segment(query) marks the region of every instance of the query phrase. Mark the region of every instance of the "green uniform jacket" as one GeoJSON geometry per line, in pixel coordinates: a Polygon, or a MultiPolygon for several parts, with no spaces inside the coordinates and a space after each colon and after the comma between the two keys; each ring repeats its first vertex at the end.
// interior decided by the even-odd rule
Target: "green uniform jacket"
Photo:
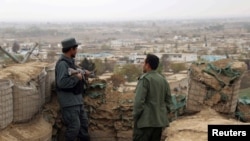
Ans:
{"type": "Polygon", "coordinates": [[[169,126],[169,122],[167,116],[168,111],[170,111],[171,99],[171,94],[169,85],[167,81],[162,75],[155,71],[151,71],[142,75],[139,79],[139,81],[136,87],[135,93],[135,97],[133,113],[134,120],[137,127],[137,128],[150,127],[164,127],[169,126]]]}
{"type": "Polygon", "coordinates": [[[82,80],[79,79],[75,76],[70,76],[68,70],[70,67],[69,65],[75,65],[74,62],[74,60],[63,55],[62,55],[60,59],[59,60],[63,59],[65,61],[61,61],[57,62],[55,70],[56,75],[56,79],[57,95],[59,103],[62,108],[67,107],[78,105],[82,105],[83,103],[83,99],[82,94],[74,94],[73,91],[66,91],[62,89],[74,89],[78,82],[82,80]]]}

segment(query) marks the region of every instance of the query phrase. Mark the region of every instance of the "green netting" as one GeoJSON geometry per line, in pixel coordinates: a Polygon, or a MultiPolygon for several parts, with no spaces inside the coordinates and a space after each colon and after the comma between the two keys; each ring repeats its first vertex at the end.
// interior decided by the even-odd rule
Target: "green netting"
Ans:
{"type": "Polygon", "coordinates": [[[239,103],[241,103],[245,105],[250,105],[250,98],[246,96],[239,98],[239,103]]]}
{"type": "Polygon", "coordinates": [[[104,89],[106,86],[106,84],[104,83],[99,82],[101,83],[94,83],[90,85],[89,84],[89,88],[97,88],[104,89]]]}
{"type": "Polygon", "coordinates": [[[103,96],[103,93],[97,92],[88,92],[87,95],[92,98],[95,99],[101,96],[102,94],[103,96]]]}
{"type": "Polygon", "coordinates": [[[88,95],[90,97],[96,99],[94,98],[99,98],[99,97],[104,95],[104,92],[103,91],[106,87],[106,83],[97,82],[99,83],[94,83],[90,85],[89,86],[88,90],[86,91],[86,95],[88,95]]]}
{"type": "Polygon", "coordinates": [[[186,96],[182,95],[173,95],[171,96],[173,105],[171,105],[171,111],[175,111],[180,108],[185,106],[186,102],[186,96]]]}
{"type": "Polygon", "coordinates": [[[242,121],[245,121],[244,114],[244,113],[240,111],[236,111],[235,114],[236,118],[242,121]]]}
{"type": "Polygon", "coordinates": [[[249,110],[250,104],[250,98],[245,96],[244,97],[240,97],[238,100],[238,104],[236,109],[235,116],[240,120],[244,122],[249,122],[250,118],[250,108],[249,110]],[[242,106],[247,106],[249,107],[245,109],[249,109],[247,111],[245,110],[241,110],[239,107],[240,103],[242,106]]]}
{"type": "Polygon", "coordinates": [[[172,99],[171,112],[173,114],[171,118],[170,116],[170,119],[171,121],[175,119],[182,114],[180,111],[180,110],[185,108],[186,102],[186,96],[184,95],[172,95],[171,98],[172,99]]]}
{"type": "Polygon", "coordinates": [[[240,77],[241,73],[237,71],[232,69],[231,66],[233,64],[229,63],[225,68],[219,68],[212,64],[213,63],[208,63],[206,69],[202,70],[202,71],[215,77],[215,79],[217,79],[221,86],[224,87],[226,85],[232,84],[234,81],[235,80],[240,77]],[[228,84],[219,78],[218,75],[222,75],[226,76],[230,78],[229,84],[228,84]]]}

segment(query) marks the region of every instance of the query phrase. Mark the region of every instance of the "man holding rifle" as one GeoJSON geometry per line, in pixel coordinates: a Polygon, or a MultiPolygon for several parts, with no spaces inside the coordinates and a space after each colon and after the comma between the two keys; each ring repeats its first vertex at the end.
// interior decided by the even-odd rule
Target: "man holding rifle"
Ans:
{"type": "MultiPolygon", "coordinates": [[[[84,93],[83,82],[84,77],[82,73],[73,73],[69,72],[70,68],[77,72],[77,67],[75,64],[74,59],[76,55],[78,44],[74,38],[69,38],[61,41],[62,47],[62,51],[63,53],[59,59],[56,64],[55,72],[56,82],[56,89],[57,95],[61,110],[63,121],[66,126],[66,130],[65,137],[66,141],[75,141],[77,138],[81,141],[89,141],[90,139],[88,132],[88,121],[86,112],[84,111],[83,102],[83,98],[82,94],[84,93]]],[[[88,75],[89,71],[86,71],[86,75],[88,75]]]]}

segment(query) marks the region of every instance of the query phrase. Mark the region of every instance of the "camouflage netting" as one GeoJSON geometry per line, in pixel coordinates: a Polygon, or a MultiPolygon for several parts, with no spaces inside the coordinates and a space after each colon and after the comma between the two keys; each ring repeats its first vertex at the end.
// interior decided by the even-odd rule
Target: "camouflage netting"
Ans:
{"type": "Polygon", "coordinates": [[[185,114],[186,106],[186,95],[184,94],[172,94],[171,99],[172,97],[172,102],[170,114],[169,112],[168,117],[169,121],[171,121],[175,120],[180,116],[184,115],[185,114]]]}
{"type": "Polygon", "coordinates": [[[243,75],[247,69],[247,65],[243,62],[235,60],[227,59],[223,59],[210,63],[193,63],[190,67],[189,71],[188,96],[187,101],[186,110],[190,112],[199,112],[203,105],[209,106],[214,109],[218,112],[230,114],[235,112],[237,104],[238,98],[238,93],[240,86],[241,79],[243,75]]]}

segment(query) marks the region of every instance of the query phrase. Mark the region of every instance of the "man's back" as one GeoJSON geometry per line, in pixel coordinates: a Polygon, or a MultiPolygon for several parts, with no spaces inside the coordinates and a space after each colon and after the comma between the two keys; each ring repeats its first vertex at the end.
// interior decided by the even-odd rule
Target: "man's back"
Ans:
{"type": "Polygon", "coordinates": [[[170,110],[171,100],[171,94],[169,86],[165,78],[156,71],[158,67],[160,60],[158,56],[151,54],[147,54],[146,58],[143,65],[143,70],[144,74],[140,77],[136,88],[135,95],[134,107],[133,112],[134,124],[133,137],[133,141],[160,141],[163,127],[169,126],[169,122],[167,116],[167,111],[170,110]]]}
{"type": "MultiPolygon", "coordinates": [[[[146,127],[163,127],[168,126],[169,123],[167,119],[167,107],[168,101],[165,101],[169,99],[171,100],[170,90],[169,85],[164,77],[157,72],[155,71],[151,71],[147,73],[139,80],[138,85],[142,85],[145,90],[146,88],[146,92],[144,108],[139,120],[138,121],[138,126],[139,128],[146,127]]],[[[136,95],[137,94],[142,93],[138,89],[142,89],[138,87],[136,95]]]]}

